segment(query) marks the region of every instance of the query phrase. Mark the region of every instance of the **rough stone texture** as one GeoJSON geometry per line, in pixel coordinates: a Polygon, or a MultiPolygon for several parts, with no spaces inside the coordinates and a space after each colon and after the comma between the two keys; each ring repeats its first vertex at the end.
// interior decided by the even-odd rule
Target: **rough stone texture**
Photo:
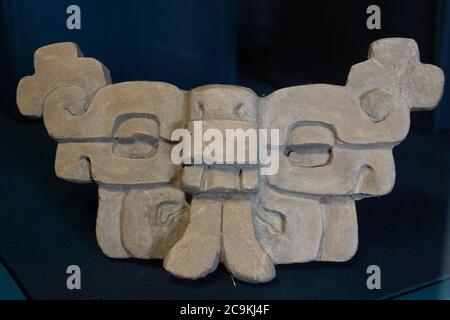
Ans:
{"type": "Polygon", "coordinates": [[[97,242],[104,253],[111,258],[127,258],[132,256],[127,251],[124,246],[121,229],[122,223],[122,205],[125,194],[124,190],[116,189],[109,190],[109,189],[103,187],[99,187],[99,203],[97,215],[96,228],[97,242]]]}
{"type": "MultiPolygon", "coordinates": [[[[358,244],[358,227],[354,200],[372,196],[381,196],[391,191],[395,181],[395,170],[392,149],[404,139],[409,131],[410,111],[432,109],[439,101],[443,93],[444,75],[438,67],[421,63],[417,45],[414,40],[395,38],[376,41],[371,45],[368,60],[352,67],[345,86],[318,84],[292,87],[279,90],[264,98],[259,97],[249,89],[235,86],[209,85],[186,92],[166,83],[142,81],[111,84],[109,72],[98,60],[85,57],[74,43],[53,44],[37,50],[35,56],[35,74],[21,79],[17,91],[17,103],[22,114],[32,117],[42,117],[50,136],[58,142],[55,164],[57,177],[74,182],[96,182],[99,186],[99,201],[96,232],[99,246],[106,255],[113,258],[163,259],[165,269],[177,277],[196,279],[212,273],[221,261],[234,277],[249,282],[267,282],[275,277],[275,264],[301,263],[311,261],[347,261],[355,254],[358,244]],[[268,141],[268,147],[279,147],[279,172],[270,176],[261,176],[259,164],[250,164],[248,155],[255,152],[247,142],[242,152],[247,153],[246,162],[240,163],[236,149],[230,164],[216,163],[217,158],[226,159],[226,148],[199,164],[177,165],[171,161],[171,152],[178,141],[171,141],[174,129],[187,128],[191,134],[200,120],[204,131],[211,127],[225,134],[227,129],[279,129],[280,142],[268,141]]],[[[191,151],[182,155],[184,159],[199,159],[208,149],[208,143],[196,149],[193,142],[191,151]]]]}
{"type": "Polygon", "coordinates": [[[170,187],[157,187],[141,189],[137,188],[129,190],[124,198],[122,215],[121,228],[124,247],[133,256],[137,258],[146,259],[157,258],[161,259],[165,257],[168,252],[185,231],[188,217],[189,207],[185,201],[184,194],[180,190],[170,187]]]}
{"type": "Polygon", "coordinates": [[[210,199],[194,198],[191,204],[191,208],[188,226],[183,236],[173,247],[164,259],[164,268],[176,276],[183,278],[197,279],[205,276],[215,270],[220,260],[221,246],[222,210],[222,201],[217,199],[210,199]]]}

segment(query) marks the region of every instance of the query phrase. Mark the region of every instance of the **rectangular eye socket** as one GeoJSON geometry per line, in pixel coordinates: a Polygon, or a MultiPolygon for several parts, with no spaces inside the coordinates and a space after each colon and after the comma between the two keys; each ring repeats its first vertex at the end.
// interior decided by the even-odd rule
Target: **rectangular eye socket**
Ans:
{"type": "Polygon", "coordinates": [[[294,129],[289,136],[288,140],[288,144],[285,149],[285,154],[289,159],[290,163],[294,166],[307,167],[319,167],[324,166],[330,163],[332,154],[332,149],[335,144],[335,136],[333,131],[326,127],[318,125],[309,125],[305,126],[299,126],[294,129]]]}

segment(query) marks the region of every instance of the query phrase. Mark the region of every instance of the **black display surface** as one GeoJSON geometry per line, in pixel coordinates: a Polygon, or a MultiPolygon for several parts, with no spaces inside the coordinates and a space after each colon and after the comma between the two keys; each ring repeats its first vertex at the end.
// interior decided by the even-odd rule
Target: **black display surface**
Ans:
{"type": "Polygon", "coordinates": [[[56,144],[48,135],[41,121],[14,118],[0,114],[0,131],[2,138],[0,165],[0,254],[5,265],[29,296],[36,299],[91,299],[95,298],[156,299],[367,299],[387,298],[450,277],[450,216],[448,212],[450,162],[450,134],[430,134],[413,131],[395,151],[397,174],[397,183],[391,194],[380,198],[366,199],[357,203],[360,240],[359,249],[354,259],[346,263],[314,263],[278,266],[275,280],[266,284],[251,284],[233,280],[221,265],[217,271],[203,279],[195,281],[176,279],[163,269],[161,261],[115,260],[105,257],[95,242],[95,228],[97,197],[96,184],[80,185],[58,180],[53,169],[56,144]],[[68,290],[66,286],[66,267],[77,264],[81,269],[81,290],[68,290]],[[381,269],[381,290],[368,290],[366,286],[367,275],[366,270],[369,265],[378,265],[381,269]]]}

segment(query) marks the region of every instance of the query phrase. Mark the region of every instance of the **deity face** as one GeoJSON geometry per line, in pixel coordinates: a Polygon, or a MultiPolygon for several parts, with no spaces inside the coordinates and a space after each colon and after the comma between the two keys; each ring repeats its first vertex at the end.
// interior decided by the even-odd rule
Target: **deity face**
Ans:
{"type": "Polygon", "coordinates": [[[171,132],[182,124],[184,118],[183,93],[175,87],[167,84],[140,82],[130,82],[106,86],[98,90],[89,103],[79,99],[79,87],[63,87],[52,92],[46,100],[44,106],[44,121],[50,135],[59,142],[55,168],[58,176],[71,181],[88,182],[92,180],[102,185],[143,185],[169,183],[177,169],[170,159],[171,144],[169,142],[171,132]],[[67,106],[71,106],[80,101],[82,106],[77,113],[70,112],[67,106]]]}
{"type": "Polygon", "coordinates": [[[279,160],[279,170],[277,174],[265,177],[255,218],[255,224],[258,236],[263,246],[277,264],[318,260],[344,261],[351,258],[356,251],[357,245],[357,224],[354,200],[370,196],[377,196],[389,193],[395,183],[395,171],[392,150],[396,140],[403,134],[402,130],[391,132],[386,130],[390,126],[384,122],[393,117],[404,116],[403,122],[409,123],[409,111],[407,105],[398,100],[389,108],[390,114],[384,119],[375,123],[363,110],[358,100],[352,98],[345,88],[325,85],[316,85],[284,89],[276,92],[263,100],[262,111],[262,127],[280,130],[279,160]],[[298,242],[304,244],[299,250],[298,242]],[[348,126],[352,123],[351,131],[348,126]]]}
{"type": "Polygon", "coordinates": [[[313,261],[347,261],[355,254],[358,243],[358,230],[354,200],[372,196],[380,196],[390,192],[395,182],[395,166],[391,150],[405,138],[409,129],[411,110],[428,109],[437,104],[442,94],[443,86],[443,73],[434,66],[421,64],[416,42],[406,39],[386,39],[373,43],[368,60],[353,67],[345,87],[319,84],[282,89],[263,99],[261,107],[261,128],[281,130],[279,147],[280,169],[276,175],[264,177],[255,216],[255,227],[258,239],[275,263],[287,263],[313,261]]]}
{"type": "Polygon", "coordinates": [[[134,257],[143,259],[156,258],[163,259],[175,243],[179,240],[185,229],[188,221],[189,206],[186,202],[184,193],[172,187],[159,187],[141,190],[139,189],[131,189],[125,196],[123,200],[122,217],[122,231],[123,243],[127,251],[134,257]]]}
{"type": "MultiPolygon", "coordinates": [[[[258,188],[258,164],[248,164],[249,157],[245,157],[246,163],[237,164],[238,151],[234,150],[233,162],[225,164],[226,160],[227,129],[246,131],[250,129],[257,133],[258,125],[258,98],[254,92],[249,89],[237,86],[227,86],[209,85],[194,89],[188,95],[190,115],[187,127],[191,133],[193,144],[196,138],[194,128],[196,122],[201,122],[202,130],[201,135],[209,129],[219,131],[224,139],[219,143],[222,147],[215,150],[214,157],[221,159],[221,164],[216,163],[203,152],[208,148],[208,143],[204,143],[202,148],[197,149],[193,145],[191,149],[192,154],[186,156],[194,159],[203,157],[202,164],[183,167],[182,182],[183,190],[194,195],[202,193],[244,193],[251,192],[256,193],[258,188]],[[212,163],[207,166],[203,163],[212,163]]],[[[248,156],[249,148],[249,140],[244,139],[244,151],[248,156]]]]}

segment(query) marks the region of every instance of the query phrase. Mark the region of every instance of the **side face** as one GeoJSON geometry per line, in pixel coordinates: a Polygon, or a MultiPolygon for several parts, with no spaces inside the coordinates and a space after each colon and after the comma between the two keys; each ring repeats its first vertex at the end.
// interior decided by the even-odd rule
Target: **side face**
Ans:
{"type": "Polygon", "coordinates": [[[185,92],[167,83],[141,81],[112,84],[107,68],[95,59],[84,57],[78,47],[71,43],[55,44],[38,49],[35,55],[35,74],[21,79],[17,92],[18,109],[26,116],[42,117],[50,136],[58,142],[54,169],[59,178],[79,183],[96,182],[99,186],[99,203],[96,232],[99,245],[105,254],[115,258],[164,259],[164,268],[178,277],[196,279],[214,271],[220,261],[238,279],[251,282],[267,282],[275,277],[275,264],[315,261],[348,261],[358,248],[358,231],[355,200],[389,193],[395,182],[395,167],[392,151],[408,134],[411,111],[432,109],[442,97],[444,75],[438,67],[421,63],[417,45],[412,39],[380,39],[371,45],[368,60],[352,67],[345,87],[320,84],[281,89],[264,98],[257,97],[250,89],[235,86],[209,85],[185,92]],[[270,175],[263,175],[260,154],[250,143],[252,131],[257,133],[267,131],[277,131],[279,139],[268,140],[266,147],[277,154],[279,170],[270,175]],[[190,147],[183,155],[184,164],[176,164],[171,156],[179,141],[171,138],[176,129],[186,129],[190,147]],[[242,149],[226,149],[228,129],[238,133],[233,139],[241,139],[242,149]],[[196,146],[196,128],[202,127],[201,146],[196,146]],[[242,163],[238,157],[243,154],[247,155],[242,163]],[[247,161],[255,154],[255,162],[247,161]]]}

